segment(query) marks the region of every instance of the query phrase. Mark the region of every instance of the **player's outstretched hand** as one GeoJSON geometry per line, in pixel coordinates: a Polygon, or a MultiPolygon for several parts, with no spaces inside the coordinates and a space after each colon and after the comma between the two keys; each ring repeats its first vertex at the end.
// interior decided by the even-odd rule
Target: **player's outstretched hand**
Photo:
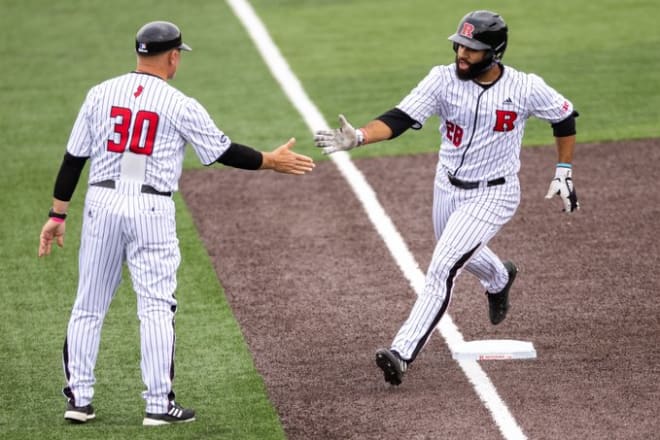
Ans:
{"type": "Polygon", "coordinates": [[[302,175],[311,171],[315,166],[312,158],[293,152],[292,149],[296,142],[296,138],[291,138],[289,141],[270,152],[263,153],[263,161],[262,168],[269,169],[282,173],[298,175],[302,175]]]}
{"type": "Polygon", "coordinates": [[[563,212],[570,213],[579,209],[579,205],[576,192],[572,180],[572,168],[557,166],[555,176],[551,182],[545,198],[550,199],[556,195],[560,197],[564,205],[563,212]]]}
{"type": "Polygon", "coordinates": [[[59,223],[49,219],[44,225],[41,232],[39,249],[38,254],[39,257],[50,254],[53,242],[56,241],[59,247],[63,247],[64,243],[65,227],[65,223],[61,222],[59,223]]]}
{"type": "Polygon", "coordinates": [[[344,115],[340,114],[339,117],[340,126],[338,129],[324,130],[317,130],[314,136],[314,141],[316,146],[323,149],[323,154],[330,154],[338,151],[349,150],[356,147],[360,144],[358,139],[358,135],[355,128],[348,122],[344,115]]]}

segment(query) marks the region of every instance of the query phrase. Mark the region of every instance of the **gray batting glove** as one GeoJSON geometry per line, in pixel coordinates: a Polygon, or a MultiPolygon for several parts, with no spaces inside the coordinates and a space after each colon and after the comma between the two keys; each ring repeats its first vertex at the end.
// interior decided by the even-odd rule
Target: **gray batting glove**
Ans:
{"type": "Polygon", "coordinates": [[[316,146],[323,149],[323,154],[330,154],[339,151],[347,151],[358,146],[362,145],[364,137],[361,130],[356,130],[341,113],[339,116],[340,127],[338,129],[326,130],[317,130],[314,136],[314,141],[316,146]]]}
{"type": "Polygon", "coordinates": [[[571,167],[557,166],[556,170],[555,177],[551,182],[545,198],[550,199],[557,194],[561,199],[564,205],[564,212],[570,213],[579,209],[579,205],[576,192],[572,180],[572,172],[571,167]]]}

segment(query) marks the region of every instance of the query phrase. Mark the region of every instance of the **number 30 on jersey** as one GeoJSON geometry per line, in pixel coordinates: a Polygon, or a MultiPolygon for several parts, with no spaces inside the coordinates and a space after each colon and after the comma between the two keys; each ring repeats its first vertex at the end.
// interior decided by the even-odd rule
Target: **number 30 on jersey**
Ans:
{"type": "Polygon", "coordinates": [[[136,113],[132,128],[131,129],[132,112],[129,108],[113,106],[111,109],[110,116],[115,121],[114,130],[115,135],[113,139],[109,139],[107,143],[107,150],[118,153],[123,153],[128,145],[130,151],[136,154],[151,155],[152,153],[159,120],[159,115],[154,112],[144,110],[140,110],[136,113]]]}

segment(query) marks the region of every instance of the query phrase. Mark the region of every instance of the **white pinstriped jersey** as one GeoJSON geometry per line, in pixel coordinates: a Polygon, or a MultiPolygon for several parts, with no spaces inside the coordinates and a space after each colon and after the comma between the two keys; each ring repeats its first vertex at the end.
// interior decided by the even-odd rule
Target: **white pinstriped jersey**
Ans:
{"type": "Polygon", "coordinates": [[[188,97],[165,81],[153,75],[131,72],[106,81],[90,89],[77,117],[68,142],[67,151],[74,156],[91,158],[89,178],[90,183],[106,180],[125,180],[140,181],[161,191],[176,191],[182,168],[185,145],[190,142],[202,164],[209,165],[219,158],[232,142],[214,123],[207,111],[195,99],[188,97]]]}
{"type": "Polygon", "coordinates": [[[555,124],[573,113],[573,104],[548,85],[537,75],[520,72],[509,66],[504,66],[502,75],[492,86],[485,88],[472,81],[459,80],[455,72],[455,64],[433,67],[427,76],[396,106],[422,125],[430,116],[437,115],[441,118],[440,132],[442,140],[439,156],[441,165],[461,180],[480,181],[516,174],[520,168],[519,156],[526,120],[533,116],[555,124]]]}

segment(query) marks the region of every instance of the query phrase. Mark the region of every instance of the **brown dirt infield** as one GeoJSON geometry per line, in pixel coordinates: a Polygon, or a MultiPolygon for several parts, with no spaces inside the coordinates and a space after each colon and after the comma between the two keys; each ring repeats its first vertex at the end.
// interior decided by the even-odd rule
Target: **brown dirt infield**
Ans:
{"type": "MultiPolygon", "coordinates": [[[[331,162],[323,162],[308,176],[300,177],[217,168],[184,172],[180,188],[198,229],[284,427],[288,439],[501,439],[499,430],[451,355],[439,333],[433,336],[399,387],[387,386],[374,362],[374,350],[388,345],[414,302],[414,295],[350,189],[331,162]]],[[[522,202],[515,217],[490,244],[502,258],[511,258],[521,270],[512,290],[512,308],[506,320],[497,327],[490,326],[482,289],[473,277],[465,272],[459,277],[449,312],[466,339],[508,338],[534,341],[538,360],[480,362],[525,434],[534,439],[657,439],[660,395],[660,316],[658,272],[660,260],[660,186],[657,180],[660,161],[660,140],[645,140],[626,143],[586,144],[577,146],[573,172],[582,208],[576,215],[561,214],[559,200],[543,200],[556,158],[553,146],[522,149],[522,202]]],[[[434,244],[430,216],[435,154],[356,160],[422,268],[427,267],[434,244]]]]}

